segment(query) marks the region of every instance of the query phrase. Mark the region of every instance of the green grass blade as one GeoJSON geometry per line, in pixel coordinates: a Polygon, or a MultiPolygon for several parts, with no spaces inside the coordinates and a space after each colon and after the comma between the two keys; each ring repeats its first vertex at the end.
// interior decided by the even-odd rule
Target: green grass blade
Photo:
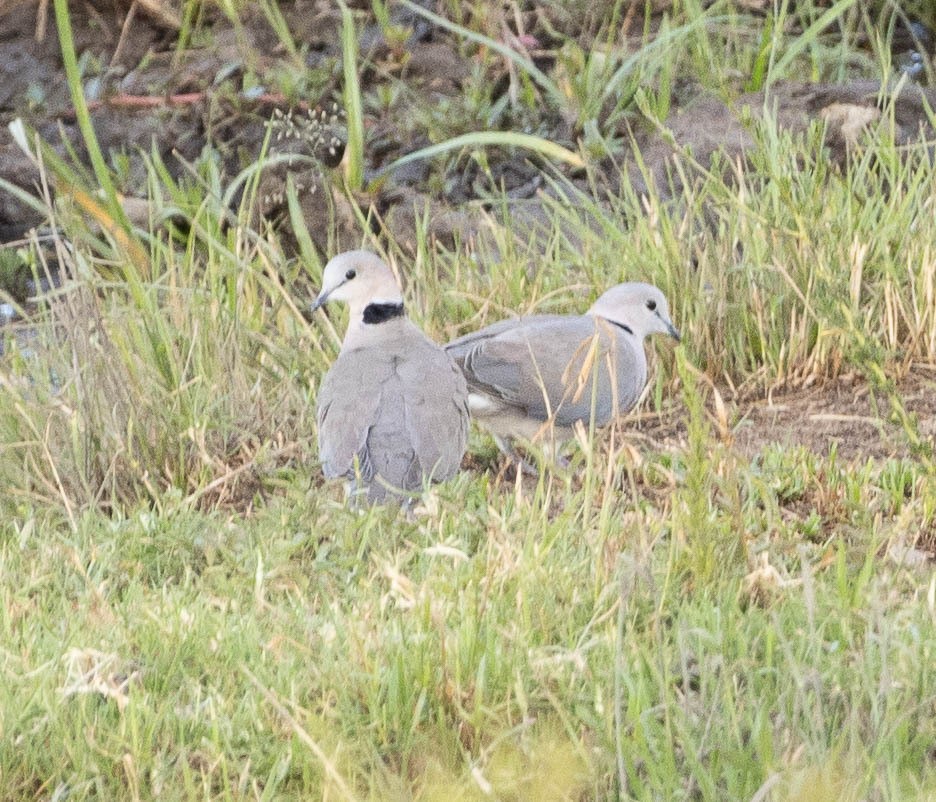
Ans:
{"type": "Polygon", "coordinates": [[[129,236],[133,230],[119,201],[92,124],[87,104],[83,92],[74,44],[67,0],[54,0],[56,25],[58,30],[63,63],[78,125],[87,148],[96,179],[104,192],[109,212],[129,236]]]}
{"type": "Polygon", "coordinates": [[[341,5],[342,25],[341,29],[343,73],[344,82],[343,97],[347,123],[346,164],[346,177],[349,188],[357,191],[363,186],[364,150],[363,104],[358,69],[358,51],[356,31],[352,11],[342,1],[341,5]]]}
{"type": "Polygon", "coordinates": [[[748,91],[758,91],[763,87],[766,77],[772,48],[771,44],[775,27],[775,16],[768,16],[765,21],[759,47],[752,70],[751,76],[746,86],[748,91]]]}
{"type": "Polygon", "coordinates": [[[465,147],[478,148],[493,146],[514,147],[530,150],[550,159],[561,162],[576,168],[583,168],[586,163],[582,156],[558,144],[537,136],[515,132],[484,131],[464,134],[434,145],[426,147],[405,155],[387,165],[381,170],[381,174],[386,174],[403,165],[421,159],[430,158],[465,147]]]}
{"type": "Polygon", "coordinates": [[[47,210],[44,204],[34,195],[4,179],[0,178],[0,190],[4,191],[43,216],[47,215],[47,210]]]}
{"type": "Polygon", "coordinates": [[[637,65],[652,56],[665,56],[687,36],[699,27],[716,22],[729,20],[729,17],[713,16],[713,12],[718,6],[712,6],[693,21],[663,33],[644,45],[632,55],[624,60],[609,80],[602,93],[602,99],[607,100],[617,92],[620,83],[632,74],[637,65]]]}
{"type": "Polygon", "coordinates": [[[794,60],[808,47],[815,42],[821,32],[841,16],[856,3],[856,0],[840,0],[828,9],[786,48],[782,56],[771,68],[766,82],[768,85],[778,79],[784,77],[787,69],[794,60]]]}

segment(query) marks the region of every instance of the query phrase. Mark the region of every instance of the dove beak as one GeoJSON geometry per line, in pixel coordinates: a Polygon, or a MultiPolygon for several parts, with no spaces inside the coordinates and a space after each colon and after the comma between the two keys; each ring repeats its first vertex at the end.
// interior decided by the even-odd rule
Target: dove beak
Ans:
{"type": "Polygon", "coordinates": [[[317,310],[321,307],[327,302],[330,292],[323,289],[312,303],[310,306],[310,310],[313,312],[317,310]]]}
{"type": "Polygon", "coordinates": [[[662,315],[659,311],[655,311],[656,315],[663,325],[667,333],[678,342],[681,342],[681,337],[678,331],[670,320],[662,315]]]}

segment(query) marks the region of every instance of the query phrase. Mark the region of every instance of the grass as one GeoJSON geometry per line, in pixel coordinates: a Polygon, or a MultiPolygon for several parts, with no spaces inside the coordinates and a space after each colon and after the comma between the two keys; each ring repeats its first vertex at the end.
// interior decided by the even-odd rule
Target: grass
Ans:
{"type": "MultiPolygon", "coordinates": [[[[34,315],[35,339],[10,350],[0,367],[0,540],[0,797],[7,799],[480,799],[925,800],[936,794],[932,747],[936,731],[936,583],[918,556],[936,540],[936,496],[931,439],[897,391],[910,366],[936,364],[931,170],[923,158],[902,158],[886,130],[839,172],[822,159],[818,130],[794,139],[767,121],[751,123],[757,141],[749,167],[692,171],[692,153],[678,154],[686,180],[674,203],[627,193],[601,204],[588,192],[548,204],[543,239],[532,238],[505,202],[490,209],[497,259],[433,247],[421,227],[414,258],[388,242],[377,243],[405,274],[410,314],[438,341],[517,312],[582,310],[606,285],[631,277],[655,282],[669,297],[683,345],[652,344],[654,371],[641,415],[570,451],[573,467],[518,485],[497,477],[488,440],[472,435],[475,468],[432,490],[409,517],[389,509],[347,510],[339,487],[323,483],[315,461],[313,399],[342,327],[301,315],[322,263],[302,225],[294,187],[287,192],[302,259],[289,261],[275,233],[253,226],[258,168],[226,178],[209,152],[177,183],[154,157],[149,174],[157,224],[144,232],[108,224],[110,207],[73,201],[93,194],[78,172],[47,167],[66,202],[42,202],[60,231],[54,243],[68,280],[34,315]],[[865,377],[899,458],[844,457],[826,444],[738,446],[747,427],[742,400],[829,381],[850,371],[865,377]]],[[[664,89],[686,63],[706,63],[712,29],[687,12],[668,30],[690,30],[692,45],[661,67],[664,89]]],[[[798,56],[832,72],[848,60],[819,37],[824,6],[809,18],[798,56]]],[[[719,28],[768,84],[776,57],[757,59],[768,36],[719,28]]],[[[44,257],[38,243],[22,252],[40,274],[44,257]]],[[[731,81],[713,72],[701,82],[722,89],[731,81]]]]}
{"type": "MultiPolygon", "coordinates": [[[[552,476],[531,496],[491,495],[482,478],[463,478],[438,493],[434,509],[405,524],[381,509],[358,516],[295,484],[252,516],[167,509],[111,518],[83,515],[72,532],[25,513],[6,528],[3,551],[5,648],[3,786],[8,799],[25,795],[41,777],[51,792],[110,797],[126,795],[132,778],[171,796],[303,796],[346,784],[357,798],[387,798],[403,787],[422,799],[449,792],[481,799],[485,781],[507,798],[607,797],[621,780],[632,798],[749,798],[774,775],[791,788],[810,772],[856,790],[855,798],[908,798],[929,788],[925,767],[932,738],[933,609],[919,574],[878,557],[884,535],[873,523],[893,512],[887,465],[868,467],[855,478],[846,466],[820,481],[825,461],[775,450],[748,466],[726,451],[705,457],[704,470],[738,478],[699,482],[701,464],[672,466],[698,478],[672,490],[672,502],[654,505],[618,491],[628,468],[611,462],[612,484],[582,520],[582,495],[552,476]],[[810,536],[777,508],[840,486],[841,493],[810,536]],[[109,657],[98,685],[69,666],[73,650],[88,650],[90,667],[109,657]],[[711,538],[735,548],[713,573],[698,548],[711,538]],[[741,539],[778,573],[749,581],[741,539]],[[688,517],[703,497],[703,517],[688,517]]],[[[932,499],[901,498],[903,527],[932,526],[932,499]]],[[[655,475],[652,455],[640,478],[655,475]]]]}

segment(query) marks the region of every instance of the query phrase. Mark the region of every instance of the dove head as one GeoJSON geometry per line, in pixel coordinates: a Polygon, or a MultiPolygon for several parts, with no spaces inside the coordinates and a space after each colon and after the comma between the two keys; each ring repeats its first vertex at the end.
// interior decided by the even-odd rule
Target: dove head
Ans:
{"type": "Polygon", "coordinates": [[[352,320],[365,316],[366,309],[398,308],[402,315],[402,296],[396,278],[385,262],[374,253],[363,250],[343,252],[335,256],[325,265],[321,291],[312,305],[313,311],[330,300],[342,301],[349,304],[352,320]]]}
{"type": "Polygon", "coordinates": [[[653,333],[668,334],[679,342],[680,336],[670,319],[670,315],[666,299],[660,290],[654,286],[645,283],[631,282],[614,286],[601,295],[589,310],[589,314],[601,317],[619,326],[627,328],[640,340],[653,333]]]}

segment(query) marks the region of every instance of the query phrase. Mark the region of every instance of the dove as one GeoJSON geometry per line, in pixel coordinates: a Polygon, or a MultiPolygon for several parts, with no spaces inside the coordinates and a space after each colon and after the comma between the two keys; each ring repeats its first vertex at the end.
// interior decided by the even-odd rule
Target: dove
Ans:
{"type": "Polygon", "coordinates": [[[427,482],[445,481],[457,472],[466,448],[469,425],[466,379],[451,357],[407,318],[399,285],[388,265],[374,253],[360,250],[337,254],[324,268],[321,291],[312,306],[313,311],[329,301],[343,301],[350,307],[349,321],[338,356],[322,380],[317,396],[318,445],[322,470],[327,478],[348,478],[354,501],[364,496],[372,503],[403,498],[423,489],[427,482]]]}
{"type": "Polygon", "coordinates": [[[513,455],[512,440],[521,439],[556,449],[573,435],[576,424],[603,426],[635,405],[647,381],[647,364],[643,339],[654,333],[667,334],[679,341],[680,337],[671,320],[666,299],[659,289],[647,283],[631,282],[617,285],[604,292],[584,315],[543,314],[504,320],[453,340],[444,347],[462,370],[469,386],[469,412],[479,425],[491,432],[502,452],[513,455]]]}

